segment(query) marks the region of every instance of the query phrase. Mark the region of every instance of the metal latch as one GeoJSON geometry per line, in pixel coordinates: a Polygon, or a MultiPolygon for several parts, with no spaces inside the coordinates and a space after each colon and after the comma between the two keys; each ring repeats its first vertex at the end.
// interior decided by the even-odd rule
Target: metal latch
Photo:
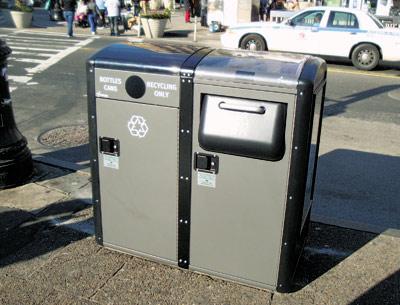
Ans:
{"type": "Polygon", "coordinates": [[[215,155],[199,153],[195,153],[194,156],[194,165],[196,170],[204,171],[216,174],[218,173],[219,165],[219,157],[215,155]]]}
{"type": "Polygon", "coordinates": [[[120,154],[120,141],[117,139],[106,137],[100,137],[99,140],[100,153],[117,156],[121,155],[120,154]]]}

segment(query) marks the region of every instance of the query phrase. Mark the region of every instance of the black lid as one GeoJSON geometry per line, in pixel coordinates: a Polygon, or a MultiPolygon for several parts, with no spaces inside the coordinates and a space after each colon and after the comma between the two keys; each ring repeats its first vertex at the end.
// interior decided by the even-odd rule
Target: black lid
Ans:
{"type": "Polygon", "coordinates": [[[126,42],[109,45],[92,56],[89,61],[97,68],[117,69],[126,70],[132,70],[143,72],[157,73],[174,75],[178,75],[181,67],[188,57],[197,51],[203,48],[190,45],[152,42],[135,43],[131,42],[126,42]]]}

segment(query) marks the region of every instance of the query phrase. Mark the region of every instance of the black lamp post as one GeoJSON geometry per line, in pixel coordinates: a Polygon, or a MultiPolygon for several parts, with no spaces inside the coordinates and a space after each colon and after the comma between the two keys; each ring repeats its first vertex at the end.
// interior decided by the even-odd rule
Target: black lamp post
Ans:
{"type": "Polygon", "coordinates": [[[7,76],[7,57],[11,54],[11,50],[4,41],[0,39],[0,189],[11,187],[21,184],[31,176],[33,171],[33,165],[31,153],[27,145],[27,141],[17,128],[13,113],[7,76]]]}

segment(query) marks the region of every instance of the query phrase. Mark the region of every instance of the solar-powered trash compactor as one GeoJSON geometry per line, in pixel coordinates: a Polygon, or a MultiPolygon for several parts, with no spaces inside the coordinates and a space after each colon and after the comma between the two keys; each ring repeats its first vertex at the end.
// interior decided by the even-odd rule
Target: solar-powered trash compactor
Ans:
{"type": "Polygon", "coordinates": [[[109,46],[95,54],[88,62],[88,91],[94,207],[96,223],[96,238],[99,243],[109,248],[256,287],[288,292],[308,228],[314,186],[326,80],[326,64],[315,57],[274,53],[223,50],[155,43],[132,44],[128,42],[109,46]]]}

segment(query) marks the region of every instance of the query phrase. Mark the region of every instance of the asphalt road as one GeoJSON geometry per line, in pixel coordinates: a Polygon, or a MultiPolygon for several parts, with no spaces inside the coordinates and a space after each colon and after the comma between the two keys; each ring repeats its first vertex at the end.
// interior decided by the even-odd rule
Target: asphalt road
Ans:
{"type": "MultiPolygon", "coordinates": [[[[400,170],[400,70],[384,68],[370,72],[359,71],[348,65],[329,64],[328,73],[328,80],[321,145],[314,220],[375,232],[381,232],[389,228],[400,228],[400,207],[397,196],[400,185],[398,174],[400,170]]],[[[12,97],[18,127],[27,138],[33,153],[88,166],[88,157],[87,144],[71,148],[56,148],[39,143],[38,138],[44,133],[55,128],[74,125],[86,126],[87,120],[86,79],[85,62],[94,52],[117,40],[106,37],[97,39],[89,36],[78,36],[75,42],[68,42],[63,35],[47,36],[42,34],[20,33],[19,35],[35,41],[37,50],[32,52],[51,53],[48,64],[43,71],[35,61],[27,62],[17,61],[25,55],[13,54],[9,64],[10,86],[13,90],[12,97]]],[[[11,47],[20,47],[17,51],[24,52],[24,44],[15,43],[11,47]]],[[[0,35],[5,35],[7,40],[13,32],[0,30],[0,35]]]]}

